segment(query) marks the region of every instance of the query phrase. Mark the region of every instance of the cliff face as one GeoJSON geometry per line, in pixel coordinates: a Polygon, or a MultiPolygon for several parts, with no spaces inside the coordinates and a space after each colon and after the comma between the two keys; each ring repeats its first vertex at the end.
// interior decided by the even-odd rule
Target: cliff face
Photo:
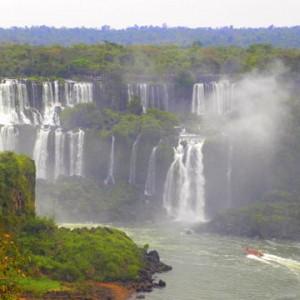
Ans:
{"type": "Polygon", "coordinates": [[[33,216],[35,209],[35,168],[34,161],[25,155],[17,155],[11,152],[2,152],[0,155],[0,223],[7,223],[7,220],[11,219],[15,216],[33,216]]]}

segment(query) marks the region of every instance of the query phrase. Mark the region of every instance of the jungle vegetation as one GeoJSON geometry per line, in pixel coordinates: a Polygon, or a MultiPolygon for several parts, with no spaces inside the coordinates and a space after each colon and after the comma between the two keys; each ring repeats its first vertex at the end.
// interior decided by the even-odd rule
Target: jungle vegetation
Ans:
{"type": "Polygon", "coordinates": [[[149,80],[171,81],[181,85],[190,85],[202,76],[215,74],[236,76],[249,71],[255,68],[267,71],[274,62],[280,60],[291,72],[299,73],[300,67],[300,50],[295,48],[291,49],[278,48],[270,44],[252,44],[245,48],[234,46],[215,46],[201,47],[197,45],[183,48],[175,44],[161,46],[145,45],[131,45],[125,46],[107,41],[103,44],[96,44],[90,45],[78,44],[65,47],[60,45],[36,46],[13,44],[0,44],[0,77],[23,77],[34,79],[51,78],[55,79],[62,78],[86,78],[102,80],[109,80],[120,86],[125,80],[129,81],[138,78],[143,78],[149,80]]]}

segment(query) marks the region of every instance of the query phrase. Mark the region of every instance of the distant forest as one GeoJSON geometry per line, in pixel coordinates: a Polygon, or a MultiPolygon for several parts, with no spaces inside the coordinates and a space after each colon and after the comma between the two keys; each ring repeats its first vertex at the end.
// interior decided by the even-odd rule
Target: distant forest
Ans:
{"type": "Polygon", "coordinates": [[[137,44],[144,45],[157,45],[176,44],[182,47],[191,46],[196,44],[200,46],[229,46],[233,45],[242,47],[246,47],[251,44],[258,43],[270,44],[276,47],[285,48],[300,48],[300,26],[288,27],[280,27],[270,26],[267,28],[234,28],[233,26],[218,28],[197,28],[193,29],[185,27],[176,27],[170,28],[166,26],[161,27],[153,26],[135,26],[124,29],[117,30],[107,25],[98,28],[59,28],[43,26],[25,27],[13,27],[8,29],[0,28],[0,43],[28,44],[33,45],[50,45],[57,44],[65,46],[76,44],[90,44],[103,43],[103,41],[107,41],[125,45],[137,44]]]}

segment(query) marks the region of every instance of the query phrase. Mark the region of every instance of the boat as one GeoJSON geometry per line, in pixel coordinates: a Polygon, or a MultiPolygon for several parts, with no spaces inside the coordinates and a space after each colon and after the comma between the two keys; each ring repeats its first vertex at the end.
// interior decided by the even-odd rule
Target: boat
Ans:
{"type": "Polygon", "coordinates": [[[244,250],[247,254],[254,255],[258,257],[262,257],[264,255],[262,251],[263,250],[257,250],[249,248],[245,248],[244,250]]]}

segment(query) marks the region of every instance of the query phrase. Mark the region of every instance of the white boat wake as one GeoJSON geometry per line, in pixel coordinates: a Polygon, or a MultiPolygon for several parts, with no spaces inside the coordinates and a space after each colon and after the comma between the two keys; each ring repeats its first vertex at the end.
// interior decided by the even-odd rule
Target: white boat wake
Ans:
{"type": "Polygon", "coordinates": [[[280,257],[280,256],[269,254],[264,254],[263,256],[259,257],[255,255],[249,254],[248,253],[247,258],[253,259],[260,262],[267,264],[276,266],[280,265],[286,267],[295,274],[295,275],[300,276],[300,262],[292,259],[280,257]]]}

